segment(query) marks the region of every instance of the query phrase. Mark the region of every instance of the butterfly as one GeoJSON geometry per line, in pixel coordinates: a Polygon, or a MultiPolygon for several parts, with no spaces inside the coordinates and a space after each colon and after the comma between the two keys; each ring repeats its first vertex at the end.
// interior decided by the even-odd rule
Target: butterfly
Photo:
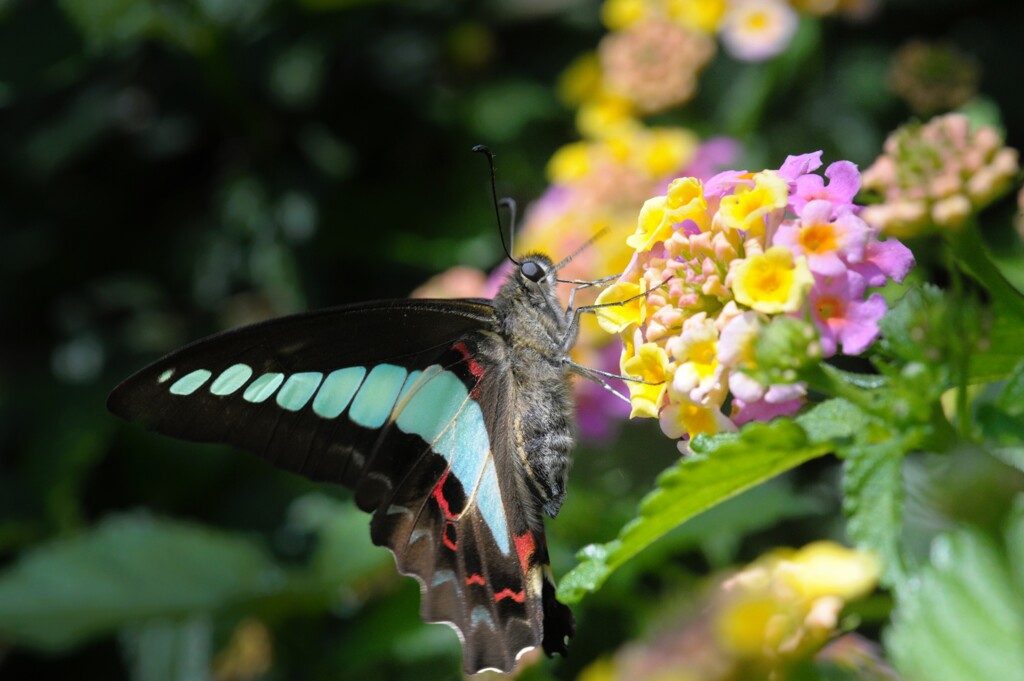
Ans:
{"type": "Polygon", "coordinates": [[[340,484],[354,491],[355,504],[371,514],[371,539],[392,551],[399,571],[420,580],[422,619],[452,625],[462,642],[464,671],[510,670],[530,648],[563,654],[576,626],[570,609],[556,599],[542,516],[555,516],[563,502],[575,429],[569,374],[576,368],[566,356],[575,340],[579,310],[563,309],[556,294],[555,264],[544,255],[531,255],[520,260],[494,299],[394,300],[352,305],[281,318],[218,334],[181,348],[131,376],[111,393],[107,405],[112,413],[162,434],[193,441],[225,443],[253,452],[275,465],[314,480],[340,484]]]}

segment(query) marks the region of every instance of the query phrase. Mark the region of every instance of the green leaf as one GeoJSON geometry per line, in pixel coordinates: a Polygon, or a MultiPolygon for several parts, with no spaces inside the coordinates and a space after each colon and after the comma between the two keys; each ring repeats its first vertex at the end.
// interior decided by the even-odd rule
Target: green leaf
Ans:
{"type": "Polygon", "coordinates": [[[126,628],[120,637],[121,647],[131,670],[130,677],[133,681],[200,681],[210,678],[209,672],[213,655],[213,628],[209,617],[199,616],[178,621],[161,619],[126,628]]]}
{"type": "Polygon", "coordinates": [[[885,635],[885,646],[905,681],[976,681],[981,680],[1024,681],[1024,584],[1020,584],[1021,545],[1024,541],[1024,526],[1018,513],[1010,528],[1009,544],[1013,567],[991,540],[977,531],[967,529],[939,537],[933,545],[931,561],[917,579],[906,583],[898,591],[894,623],[885,635]]]}
{"type": "Polygon", "coordinates": [[[1019,319],[1024,319],[1024,293],[1016,289],[1001,271],[993,259],[977,225],[972,221],[964,229],[957,231],[948,231],[944,233],[952,256],[962,268],[988,290],[996,305],[1015,315],[1019,319]]]}
{"type": "Polygon", "coordinates": [[[594,544],[584,548],[578,555],[581,562],[561,580],[558,591],[560,599],[569,603],[578,602],[587,593],[597,590],[615,569],[688,519],[757,484],[774,477],[808,460],[826,454],[834,448],[831,442],[811,442],[802,427],[792,420],[779,418],[769,424],[751,423],[737,433],[695,439],[690,449],[693,453],[659,475],[656,489],[641,502],[638,516],[622,529],[617,539],[605,544],[594,544]]]}
{"type": "Polygon", "coordinates": [[[129,45],[150,38],[156,38],[190,51],[199,52],[207,49],[212,39],[211,28],[195,8],[186,3],[165,3],[152,0],[60,0],[60,5],[71,22],[78,28],[89,47],[97,53],[124,45],[129,45]]]}
{"type": "Polygon", "coordinates": [[[0,575],[0,632],[11,640],[47,650],[64,650],[86,639],[154,618],[180,618],[205,613],[243,599],[266,594],[283,585],[282,575],[264,551],[244,539],[194,525],[135,514],[110,517],[91,530],[73,537],[54,540],[23,555],[15,564],[0,575]]]}
{"type": "Polygon", "coordinates": [[[805,431],[812,442],[830,442],[838,444],[852,440],[867,430],[870,420],[864,412],[846,400],[840,399],[832,399],[818,405],[813,409],[797,417],[796,421],[805,431]]]}
{"type": "Polygon", "coordinates": [[[1007,378],[1021,360],[1021,349],[1024,345],[1024,319],[997,307],[992,310],[992,324],[983,337],[983,345],[971,356],[970,369],[970,378],[973,383],[992,382],[1007,378]]]}
{"type": "Polygon", "coordinates": [[[314,532],[317,536],[318,542],[310,561],[311,574],[317,584],[332,592],[337,590],[338,585],[352,582],[393,564],[390,552],[385,548],[373,545],[368,530],[367,516],[352,503],[338,500],[320,493],[312,493],[295,500],[288,510],[288,524],[290,528],[305,532],[314,532]]]}
{"type": "Polygon", "coordinates": [[[982,402],[976,406],[976,419],[987,448],[994,455],[1006,463],[1024,471],[1024,361],[1020,361],[1007,380],[995,402],[982,402]]]}
{"type": "Polygon", "coordinates": [[[908,290],[886,314],[879,323],[882,335],[878,345],[883,354],[895,358],[904,364],[912,362],[934,363],[946,359],[951,341],[952,322],[944,291],[930,284],[908,290]]]}
{"type": "Polygon", "coordinates": [[[1007,413],[1014,416],[1024,415],[1024,360],[1021,360],[1016,366],[1005,385],[997,400],[997,405],[1007,413]]]}
{"type": "Polygon", "coordinates": [[[1013,572],[1013,578],[1016,584],[1019,594],[1024,594],[1024,495],[1019,495],[1015,501],[1014,507],[1008,515],[1006,537],[1010,565],[1013,572]]]}
{"type": "Polygon", "coordinates": [[[859,548],[874,551],[881,558],[884,568],[882,581],[887,584],[898,584],[905,580],[907,558],[899,540],[902,532],[904,490],[902,478],[902,466],[905,454],[903,442],[895,436],[875,443],[858,445],[847,450],[843,476],[844,510],[848,516],[847,533],[859,548]]]}

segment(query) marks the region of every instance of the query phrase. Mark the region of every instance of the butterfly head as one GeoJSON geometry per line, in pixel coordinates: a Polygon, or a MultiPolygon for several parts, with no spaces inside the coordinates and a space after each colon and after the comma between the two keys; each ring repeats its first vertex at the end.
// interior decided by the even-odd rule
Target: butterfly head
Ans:
{"type": "Polygon", "coordinates": [[[532,337],[539,333],[546,337],[554,337],[564,332],[564,316],[557,292],[557,282],[554,276],[554,265],[551,259],[541,254],[530,254],[517,261],[515,269],[501,289],[494,302],[500,317],[505,320],[504,326],[516,328],[512,333],[519,336],[529,333],[532,337]]]}
{"type": "Polygon", "coordinates": [[[552,275],[554,266],[552,260],[543,254],[530,254],[517,263],[516,269],[510,280],[514,282],[521,295],[527,299],[539,304],[545,304],[558,300],[556,287],[557,283],[552,275]]]}

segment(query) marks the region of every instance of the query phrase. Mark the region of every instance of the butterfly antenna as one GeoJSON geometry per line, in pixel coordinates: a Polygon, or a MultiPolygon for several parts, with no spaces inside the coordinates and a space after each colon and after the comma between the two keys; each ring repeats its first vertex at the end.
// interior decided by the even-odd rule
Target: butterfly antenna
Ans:
{"type": "Polygon", "coordinates": [[[568,256],[560,262],[552,267],[545,276],[545,278],[551,277],[560,269],[571,262],[577,256],[592,245],[594,242],[608,233],[609,229],[606,225],[600,229],[591,237],[568,256]]]}
{"type": "Polygon", "coordinates": [[[512,197],[504,197],[498,203],[509,211],[509,251],[514,252],[514,239],[517,221],[517,203],[512,197]]]}
{"type": "MultiPolygon", "coordinates": [[[[516,265],[521,264],[513,258],[509,245],[506,244],[505,235],[502,224],[499,207],[500,203],[497,198],[495,173],[494,158],[493,152],[486,145],[477,145],[472,148],[473,152],[483,153],[487,159],[490,171],[492,198],[492,202],[494,207],[497,225],[502,245],[508,259],[516,265]]],[[[513,219],[514,217],[514,201],[513,203],[513,219]]]]}

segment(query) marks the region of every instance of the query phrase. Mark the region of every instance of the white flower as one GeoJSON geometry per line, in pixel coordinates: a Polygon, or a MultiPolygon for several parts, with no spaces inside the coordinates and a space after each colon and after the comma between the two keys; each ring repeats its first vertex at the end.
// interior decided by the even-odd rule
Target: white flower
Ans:
{"type": "Polygon", "coordinates": [[[726,49],[733,57],[745,61],[761,61],[775,56],[780,53],[787,47],[796,31],[799,19],[797,14],[790,5],[782,0],[739,0],[732,4],[723,20],[721,31],[721,39],[726,49]]]}

